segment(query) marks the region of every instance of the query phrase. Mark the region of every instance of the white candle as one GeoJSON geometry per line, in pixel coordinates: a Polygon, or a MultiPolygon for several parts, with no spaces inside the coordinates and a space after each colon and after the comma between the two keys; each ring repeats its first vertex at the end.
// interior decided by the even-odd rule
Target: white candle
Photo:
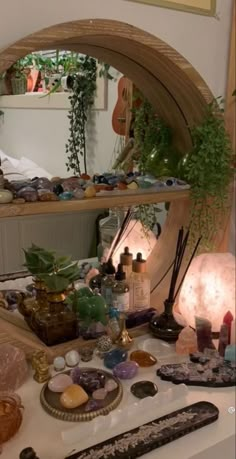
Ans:
{"type": "Polygon", "coordinates": [[[231,323],[231,333],[230,344],[236,344],[236,325],[235,318],[231,323]]]}

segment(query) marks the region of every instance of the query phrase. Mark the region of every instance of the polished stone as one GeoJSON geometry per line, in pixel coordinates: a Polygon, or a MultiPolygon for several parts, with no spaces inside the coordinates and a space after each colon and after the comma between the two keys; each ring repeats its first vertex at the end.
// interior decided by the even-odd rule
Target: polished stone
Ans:
{"type": "Polygon", "coordinates": [[[148,397],[152,397],[156,395],[158,391],[157,385],[150,381],[140,381],[136,383],[134,383],[131,387],[131,391],[133,395],[140,399],[142,399],[148,397]]]}
{"type": "Polygon", "coordinates": [[[66,365],[66,363],[64,358],[65,357],[59,356],[55,358],[53,362],[54,370],[56,371],[60,371],[64,370],[64,369],[66,365]]]}
{"type": "Polygon", "coordinates": [[[78,367],[76,367],[72,369],[70,373],[70,377],[71,377],[74,384],[80,384],[81,373],[81,369],[78,367]]]}
{"type": "Polygon", "coordinates": [[[71,385],[64,391],[60,398],[60,401],[63,407],[68,409],[72,409],[82,405],[83,404],[87,402],[89,398],[87,394],[81,386],[77,385],[71,385]]]}
{"type": "Polygon", "coordinates": [[[88,412],[95,411],[103,407],[102,401],[100,400],[98,400],[90,399],[86,405],[85,408],[85,412],[88,412]]]}
{"type": "Polygon", "coordinates": [[[147,352],[142,350],[135,350],[137,351],[133,351],[130,356],[130,360],[135,362],[141,367],[149,367],[154,365],[157,363],[157,359],[154,356],[147,352]]]}
{"type": "Polygon", "coordinates": [[[102,389],[98,389],[94,391],[92,395],[93,399],[98,400],[104,400],[106,397],[108,393],[108,391],[104,388],[100,388],[102,389]]]}
{"type": "Polygon", "coordinates": [[[127,350],[117,348],[107,353],[104,358],[104,363],[105,367],[109,369],[113,369],[116,365],[127,360],[128,354],[127,350]]]}
{"type": "Polygon", "coordinates": [[[105,384],[105,379],[106,379],[104,374],[98,370],[99,371],[92,371],[90,372],[82,371],[79,381],[79,384],[83,387],[86,392],[91,393],[98,389],[104,388],[105,384]]]}
{"type": "Polygon", "coordinates": [[[56,393],[64,392],[67,388],[73,384],[72,378],[68,375],[64,374],[59,374],[50,379],[50,380],[48,383],[48,388],[53,392],[58,392],[56,393]]]}
{"type": "Polygon", "coordinates": [[[72,350],[68,352],[67,352],[65,356],[65,359],[67,366],[71,367],[75,367],[79,362],[79,354],[76,350],[72,350]]]}
{"type": "Polygon", "coordinates": [[[118,363],[113,370],[113,374],[120,379],[131,379],[136,376],[139,368],[139,366],[136,362],[130,361],[125,361],[127,362],[118,363]]]}
{"type": "Polygon", "coordinates": [[[115,390],[116,388],[117,390],[118,385],[115,380],[111,379],[110,379],[106,382],[105,386],[105,390],[106,388],[107,392],[111,392],[115,390]]]}

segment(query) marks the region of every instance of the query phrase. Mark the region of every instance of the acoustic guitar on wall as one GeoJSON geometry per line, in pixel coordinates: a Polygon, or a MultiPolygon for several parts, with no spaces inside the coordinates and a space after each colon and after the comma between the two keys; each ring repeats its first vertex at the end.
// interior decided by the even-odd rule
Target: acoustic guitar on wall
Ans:
{"type": "Polygon", "coordinates": [[[127,129],[126,125],[127,117],[127,112],[130,102],[129,89],[129,80],[124,76],[122,76],[119,81],[118,84],[118,97],[112,116],[112,127],[114,131],[117,135],[124,136],[126,135],[126,131],[127,129]]]}

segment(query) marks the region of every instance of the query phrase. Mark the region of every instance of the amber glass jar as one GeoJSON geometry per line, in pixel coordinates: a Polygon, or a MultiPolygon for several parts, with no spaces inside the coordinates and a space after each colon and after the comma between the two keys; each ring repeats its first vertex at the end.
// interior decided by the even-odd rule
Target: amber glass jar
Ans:
{"type": "Polygon", "coordinates": [[[32,323],[32,327],[37,336],[48,346],[50,346],[69,341],[77,337],[77,321],[75,313],[69,310],[64,302],[65,298],[65,294],[63,293],[47,292],[47,296],[48,308],[36,310],[34,316],[32,323]]]}

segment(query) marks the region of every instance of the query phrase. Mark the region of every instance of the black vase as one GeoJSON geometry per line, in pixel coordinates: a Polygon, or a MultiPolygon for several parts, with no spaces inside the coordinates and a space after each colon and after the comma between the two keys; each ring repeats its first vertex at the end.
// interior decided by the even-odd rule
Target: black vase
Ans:
{"type": "Polygon", "coordinates": [[[175,319],[173,313],[173,309],[174,301],[164,300],[164,312],[159,315],[155,315],[151,320],[149,326],[152,333],[155,337],[163,340],[169,342],[173,342],[177,341],[179,334],[183,328],[175,319]]]}

